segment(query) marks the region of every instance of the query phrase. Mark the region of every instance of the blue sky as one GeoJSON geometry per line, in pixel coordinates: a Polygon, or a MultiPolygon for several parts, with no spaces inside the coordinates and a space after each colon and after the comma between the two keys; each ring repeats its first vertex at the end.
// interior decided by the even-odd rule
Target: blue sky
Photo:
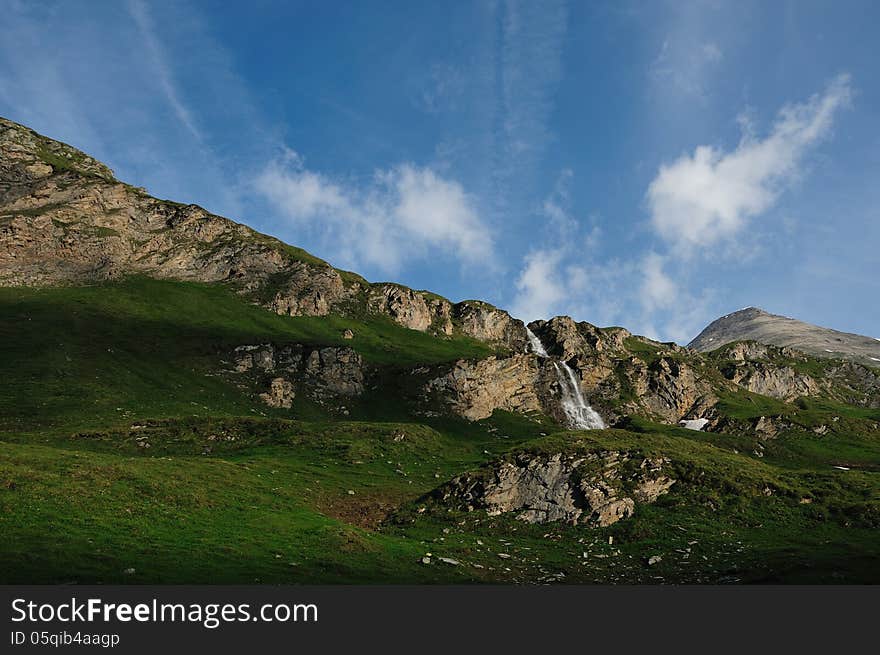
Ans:
{"type": "Polygon", "coordinates": [[[714,317],[750,305],[836,328],[880,337],[880,79],[877,75],[880,5],[873,2],[562,2],[248,2],[32,2],[0,0],[0,113],[107,161],[119,177],[162,197],[196,203],[290,242],[375,281],[392,280],[441,293],[453,300],[481,297],[527,320],[564,313],[599,325],[621,325],[656,338],[686,342],[714,317]]]}

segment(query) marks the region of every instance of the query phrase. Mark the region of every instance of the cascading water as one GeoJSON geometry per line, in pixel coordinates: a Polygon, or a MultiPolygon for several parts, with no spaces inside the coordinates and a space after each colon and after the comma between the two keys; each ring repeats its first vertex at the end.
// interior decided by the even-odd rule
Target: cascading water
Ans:
{"type": "MultiPolygon", "coordinates": [[[[600,415],[585,402],[573,370],[563,361],[552,361],[562,396],[561,405],[570,427],[577,429],[602,429],[606,427],[600,415]]],[[[532,351],[541,358],[549,358],[548,353],[538,337],[526,326],[527,334],[532,351]]]]}
{"type": "Polygon", "coordinates": [[[562,407],[574,427],[581,429],[602,429],[606,427],[602,418],[592,407],[585,402],[573,371],[565,362],[558,362],[564,370],[570,386],[566,392],[564,384],[560,381],[563,391],[563,398],[562,407]]]}
{"type": "Polygon", "coordinates": [[[547,358],[548,354],[540,340],[527,326],[526,328],[527,336],[533,353],[543,358],[547,358]]]}

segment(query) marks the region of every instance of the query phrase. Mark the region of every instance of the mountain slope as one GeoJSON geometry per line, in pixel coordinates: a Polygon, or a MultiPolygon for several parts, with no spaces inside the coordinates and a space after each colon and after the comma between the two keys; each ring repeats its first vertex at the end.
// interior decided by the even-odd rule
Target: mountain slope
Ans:
{"type": "Polygon", "coordinates": [[[0,119],[0,535],[0,582],[361,583],[877,582],[880,521],[880,374],[856,363],[817,359],[794,350],[739,342],[706,354],[561,316],[528,325],[539,346],[528,348],[525,325],[480,300],[458,303],[392,283],[373,284],[265,235],[196,207],[160,200],[116,180],[107,166],[72,148],[0,119]],[[566,430],[572,401],[598,410],[609,429],[566,430]]]}
{"type": "Polygon", "coordinates": [[[390,283],[371,284],[358,275],[336,269],[314,255],[196,206],[155,199],[142,190],[117,181],[108,167],[76,149],[43,136],[19,124],[0,118],[0,284],[7,286],[37,286],[93,283],[137,274],[166,279],[225,284],[249,300],[280,314],[292,316],[324,316],[332,314],[354,317],[383,314],[406,328],[447,336],[458,333],[519,350],[526,343],[524,324],[486,303],[469,301],[454,304],[438,295],[390,283]]]}
{"type": "Polygon", "coordinates": [[[709,352],[731,342],[750,340],[769,345],[793,348],[817,357],[846,359],[877,368],[880,364],[880,340],[860,335],[842,332],[813,325],[787,317],[771,314],[760,309],[751,307],[730,314],[713,321],[687,346],[701,352],[709,352]]]}

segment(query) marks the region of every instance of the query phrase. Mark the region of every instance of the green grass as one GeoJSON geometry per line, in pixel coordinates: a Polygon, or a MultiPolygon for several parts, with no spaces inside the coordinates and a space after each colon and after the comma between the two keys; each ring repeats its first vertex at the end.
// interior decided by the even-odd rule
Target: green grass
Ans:
{"type": "Polygon", "coordinates": [[[619,430],[539,436],[520,418],[506,414],[459,431],[445,432],[410,423],[318,423],[239,419],[156,423],[146,431],[153,448],[137,447],[131,434],[78,437],[48,444],[0,443],[0,527],[4,535],[0,577],[3,582],[232,582],[236,583],[393,582],[655,582],[880,581],[875,565],[880,547],[874,536],[880,523],[870,474],[815,473],[805,476],[676,435],[640,434],[619,430]],[[616,449],[669,456],[678,484],[654,506],[639,506],[633,518],[604,529],[561,525],[528,525],[511,518],[433,509],[422,513],[423,495],[443,480],[512,449],[546,453],[616,449]],[[661,565],[648,567],[645,560],[654,553],[664,556],[661,565]],[[453,557],[461,566],[442,565],[436,557],[453,557]],[[419,562],[429,552],[435,559],[429,566],[419,562]],[[514,423],[522,433],[508,436],[514,423]],[[207,443],[216,449],[202,455],[207,443]]]}
{"type": "Polygon", "coordinates": [[[143,418],[170,416],[248,415],[265,408],[257,407],[223,376],[216,375],[221,363],[236,345],[274,341],[349,346],[359,351],[370,364],[396,367],[447,361],[463,356],[478,357],[492,352],[486,345],[467,338],[439,339],[398,326],[383,316],[366,321],[333,317],[283,317],[248,304],[223,286],[133,278],[117,283],[77,288],[0,288],[0,426],[1,430],[65,429],[112,424],[143,418]],[[341,335],[346,327],[354,331],[355,339],[345,340],[341,335]]]}
{"type": "MultiPolygon", "coordinates": [[[[487,345],[465,338],[439,338],[402,328],[385,318],[283,317],[250,304],[224,287],[133,278],[120,282],[66,289],[0,289],[0,582],[61,583],[329,583],[583,582],[597,583],[880,582],[880,524],[878,411],[813,400],[784,403],[743,391],[724,392],[718,409],[740,428],[729,433],[698,432],[633,418],[612,430],[562,433],[549,417],[497,412],[489,419],[472,423],[446,415],[423,416],[416,402],[420,377],[407,373],[416,366],[427,366],[426,377],[456,358],[491,355],[487,345]],[[633,517],[605,529],[557,524],[529,525],[510,517],[452,510],[427,502],[429,492],[451,478],[524,450],[535,453],[625,451],[637,457],[664,455],[677,482],[654,506],[639,505],[633,517]],[[235,345],[268,342],[350,346],[360,351],[373,370],[365,396],[346,402],[348,416],[297,395],[293,410],[269,410],[221,370],[235,345]],[[772,440],[755,435],[750,424],[760,416],[778,417],[789,425],[772,440]],[[647,566],[646,559],[661,554],[661,564],[647,566]],[[340,335],[348,327],[356,334],[350,342],[340,335]],[[457,559],[459,566],[443,564],[436,557],[457,559]]],[[[638,341],[642,353],[650,359],[655,349],[638,341]]]]}

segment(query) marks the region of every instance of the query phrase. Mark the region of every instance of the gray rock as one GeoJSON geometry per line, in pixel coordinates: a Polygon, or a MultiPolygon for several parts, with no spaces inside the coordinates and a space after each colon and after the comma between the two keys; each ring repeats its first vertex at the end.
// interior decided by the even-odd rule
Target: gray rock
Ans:
{"type": "Polygon", "coordinates": [[[520,454],[512,461],[495,462],[485,470],[472,475],[459,476],[433,493],[445,504],[470,509],[485,509],[490,516],[513,512],[521,520],[531,523],[542,523],[558,521],[589,524],[604,527],[631,516],[635,512],[636,502],[651,503],[671,488],[676,481],[664,473],[664,466],[669,462],[663,458],[642,459],[641,466],[634,471],[631,466],[623,467],[631,458],[624,453],[611,451],[579,455],[540,455],[520,454]]]}
{"type": "Polygon", "coordinates": [[[784,316],[771,314],[758,308],[750,307],[727,315],[712,322],[689,344],[690,348],[703,352],[712,351],[730,342],[751,340],[763,344],[796,349],[817,357],[846,359],[876,368],[880,365],[880,341],[873,338],[817,326],[784,316]]]}

